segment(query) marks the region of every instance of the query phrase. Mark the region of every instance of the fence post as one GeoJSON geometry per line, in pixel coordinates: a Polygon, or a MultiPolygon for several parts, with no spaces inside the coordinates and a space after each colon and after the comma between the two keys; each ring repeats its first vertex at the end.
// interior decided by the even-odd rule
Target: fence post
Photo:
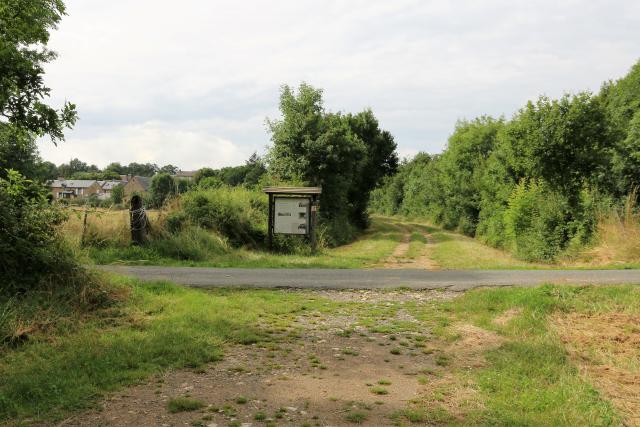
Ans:
{"type": "Polygon", "coordinates": [[[83,228],[81,240],[81,246],[83,247],[85,246],[87,225],[88,207],[89,206],[85,205],[84,215],[83,222],[83,228]]]}
{"type": "Polygon", "coordinates": [[[146,211],[144,210],[142,198],[138,195],[134,195],[131,199],[130,206],[130,224],[132,243],[135,245],[142,245],[144,242],[146,237],[147,223],[146,211]]]}

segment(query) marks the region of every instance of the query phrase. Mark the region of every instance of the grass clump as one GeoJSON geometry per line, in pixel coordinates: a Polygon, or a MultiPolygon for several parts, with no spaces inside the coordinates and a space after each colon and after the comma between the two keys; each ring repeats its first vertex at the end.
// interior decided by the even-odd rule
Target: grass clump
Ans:
{"type": "Polygon", "coordinates": [[[175,413],[193,411],[200,409],[205,407],[205,403],[200,400],[193,399],[185,397],[177,397],[169,400],[167,408],[170,413],[175,413]]]}
{"type": "Polygon", "coordinates": [[[263,421],[267,419],[267,414],[261,411],[259,411],[254,414],[254,420],[259,421],[263,421]]]}
{"type": "Polygon", "coordinates": [[[368,416],[365,412],[359,411],[352,411],[350,412],[345,415],[346,422],[347,421],[351,423],[360,424],[367,420],[368,416]]]}
{"type": "Polygon", "coordinates": [[[378,386],[376,386],[370,388],[371,393],[375,394],[376,395],[388,395],[389,393],[389,392],[386,388],[378,386]]]}
{"type": "Polygon", "coordinates": [[[238,396],[237,398],[236,396],[235,402],[238,404],[245,404],[249,401],[248,400],[246,397],[242,396],[238,396]]]}

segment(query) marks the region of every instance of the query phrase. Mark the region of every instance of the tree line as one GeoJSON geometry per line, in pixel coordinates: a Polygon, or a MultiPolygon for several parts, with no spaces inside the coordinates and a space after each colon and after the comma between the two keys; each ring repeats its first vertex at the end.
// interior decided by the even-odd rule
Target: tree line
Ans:
{"type": "Polygon", "coordinates": [[[508,249],[523,259],[548,261],[591,242],[596,232],[598,216],[621,203],[640,184],[640,61],[621,80],[605,82],[598,94],[584,92],[553,99],[543,96],[529,102],[509,120],[484,116],[471,120],[462,120],[457,123],[444,152],[436,155],[421,153],[402,163],[397,174],[388,178],[372,193],[371,210],[379,213],[427,217],[448,229],[454,229],[478,238],[494,246],[508,249]]]}

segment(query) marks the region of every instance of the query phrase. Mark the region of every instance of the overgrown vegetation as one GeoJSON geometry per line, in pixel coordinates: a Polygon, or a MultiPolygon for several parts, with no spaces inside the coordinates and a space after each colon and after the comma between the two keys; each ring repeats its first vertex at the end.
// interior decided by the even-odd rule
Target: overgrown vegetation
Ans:
{"type": "Polygon", "coordinates": [[[400,166],[399,173],[385,180],[384,184],[373,192],[371,199],[371,211],[380,213],[427,217],[448,229],[457,230],[500,248],[505,248],[525,260],[552,261],[564,254],[575,254],[577,250],[592,242],[598,231],[598,221],[623,204],[626,196],[640,181],[636,159],[640,148],[640,133],[637,125],[640,121],[640,62],[622,80],[605,84],[599,94],[580,93],[555,100],[544,97],[529,103],[510,120],[481,117],[471,121],[463,120],[457,124],[445,151],[439,155],[420,154],[400,166]]]}
{"type": "Polygon", "coordinates": [[[76,120],[75,104],[66,103],[58,110],[44,103],[51,90],[45,86],[43,77],[46,64],[55,58],[55,53],[47,49],[50,30],[55,28],[66,10],[62,1],[25,0],[4,2],[0,6],[0,114],[3,118],[0,122],[0,260],[0,352],[9,347],[16,347],[30,340],[35,332],[42,328],[57,328],[57,315],[64,313],[79,313],[106,307],[113,303],[114,298],[100,279],[84,269],[73,251],[59,233],[59,226],[65,219],[65,212],[50,204],[41,181],[47,173],[47,167],[37,156],[35,138],[48,135],[54,143],[64,140],[64,129],[73,126],[76,120]]]}
{"type": "Polygon", "coordinates": [[[396,144],[391,134],[380,129],[378,122],[370,109],[357,114],[330,113],[324,110],[322,91],[304,83],[299,86],[297,94],[289,85],[283,87],[280,99],[281,120],[273,120],[269,122],[273,145],[268,153],[268,167],[271,179],[277,182],[299,183],[324,187],[320,199],[319,222],[330,245],[342,244],[353,240],[357,229],[363,229],[368,225],[367,206],[369,194],[381,178],[394,172],[397,166],[396,144]]]}

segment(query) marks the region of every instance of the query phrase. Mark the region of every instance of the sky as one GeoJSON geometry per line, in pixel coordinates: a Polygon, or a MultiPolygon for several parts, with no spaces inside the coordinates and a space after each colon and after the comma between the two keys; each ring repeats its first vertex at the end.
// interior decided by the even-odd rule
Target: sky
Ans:
{"type": "Polygon", "coordinates": [[[510,117],[529,100],[544,95],[557,98],[566,92],[598,91],[603,81],[622,77],[640,57],[640,1],[502,0],[393,0],[295,0],[251,1],[185,0],[66,0],[67,13],[48,43],[60,56],[47,66],[45,81],[52,90],[51,104],[59,106],[66,100],[77,104],[80,120],[57,147],[45,138],[40,142],[41,157],[58,164],[77,158],[104,168],[109,162],[173,164],[184,170],[242,164],[252,153],[265,154],[270,137],[265,125],[266,118],[279,119],[278,98],[282,84],[296,86],[303,81],[324,90],[325,108],[330,111],[357,112],[370,107],[383,127],[394,135],[401,158],[422,151],[433,153],[442,152],[457,120],[485,115],[510,117]]]}

